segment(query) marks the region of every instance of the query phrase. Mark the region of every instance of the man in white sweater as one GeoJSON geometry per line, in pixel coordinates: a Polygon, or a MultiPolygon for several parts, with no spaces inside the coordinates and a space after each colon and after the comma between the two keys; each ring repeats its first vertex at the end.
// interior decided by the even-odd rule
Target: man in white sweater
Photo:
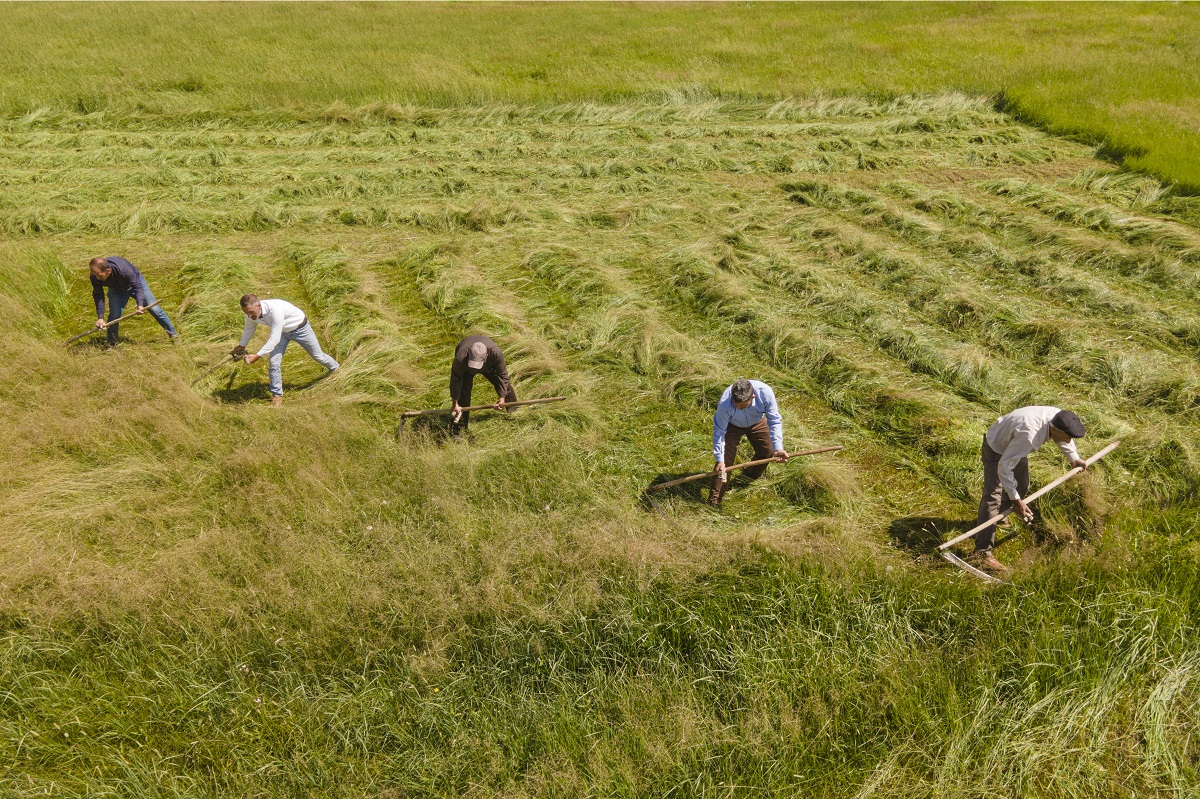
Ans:
{"type": "Polygon", "coordinates": [[[304,312],[295,306],[281,299],[260,300],[255,294],[246,294],[241,299],[241,307],[246,316],[241,342],[231,353],[236,356],[245,354],[245,362],[250,364],[269,353],[269,384],[273,406],[281,406],[283,391],[281,368],[282,357],[289,343],[295,341],[315,360],[331,372],[339,368],[339,362],[323,352],[304,312]],[[246,354],[246,347],[260,324],[270,329],[267,340],[257,353],[246,354]]]}
{"type": "MultiPolygon", "coordinates": [[[[981,448],[984,482],[977,524],[981,524],[998,514],[1015,507],[1023,519],[1030,520],[1033,515],[1024,500],[1029,488],[1028,456],[1048,440],[1053,440],[1071,466],[1087,469],[1087,465],[1077,452],[1073,439],[1085,437],[1085,428],[1076,413],[1049,406],[1027,406],[999,418],[987,430],[981,448]]],[[[992,554],[997,525],[990,525],[975,536],[975,553],[985,567],[994,570],[1007,570],[992,554]]]]}

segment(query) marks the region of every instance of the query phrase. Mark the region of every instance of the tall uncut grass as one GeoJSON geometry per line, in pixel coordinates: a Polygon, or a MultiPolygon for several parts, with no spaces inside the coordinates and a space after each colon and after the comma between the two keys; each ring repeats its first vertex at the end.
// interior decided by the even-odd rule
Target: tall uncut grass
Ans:
{"type": "MultiPolygon", "coordinates": [[[[142,107],[97,113],[62,109],[5,120],[0,136],[0,304],[10,322],[0,392],[6,477],[0,512],[0,792],[13,795],[1104,797],[1195,795],[1199,782],[1200,563],[1195,201],[1097,159],[1094,148],[1024,126],[976,95],[757,101],[694,92],[665,100],[346,108],[334,114],[260,111],[229,119],[142,107]],[[1075,407],[1088,424],[1085,455],[1116,436],[1124,443],[1102,466],[1039,502],[1044,520],[999,551],[1016,569],[1010,584],[990,589],[929,554],[938,540],[968,527],[979,495],[979,436],[996,415],[1029,401],[1075,407]],[[712,404],[738,376],[767,380],[781,398],[788,449],[842,443],[844,452],[772,468],[755,484],[735,483],[722,514],[705,511],[697,485],[649,501],[649,483],[709,467],[712,404]],[[241,334],[237,297],[248,291],[297,301],[344,368],[327,380],[297,347],[285,358],[286,406],[268,408],[262,363],[189,382],[241,334]],[[394,432],[400,409],[446,405],[452,345],[481,329],[504,347],[520,397],[567,394],[563,404],[474,418],[469,442],[450,442],[437,421],[394,432]],[[173,346],[148,319],[124,323],[117,351],[60,342],[93,322],[86,259],[120,252],[141,266],[185,336],[173,346]]],[[[1059,475],[1063,465],[1047,452],[1031,462],[1037,483],[1059,475]]]]}

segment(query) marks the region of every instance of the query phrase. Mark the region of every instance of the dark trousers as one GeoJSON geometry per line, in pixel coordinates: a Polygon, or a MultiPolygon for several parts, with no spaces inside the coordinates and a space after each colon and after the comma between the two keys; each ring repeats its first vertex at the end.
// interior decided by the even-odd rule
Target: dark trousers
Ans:
{"type": "MultiPolygon", "coordinates": [[[[1000,483],[998,471],[1001,454],[995,452],[988,443],[985,435],[982,443],[981,454],[984,478],[982,495],[976,524],[981,524],[999,513],[1009,510],[1013,505],[1000,483]]],[[[1029,484],[1028,458],[1022,458],[1014,468],[1013,473],[1020,494],[1023,498],[1028,494],[1029,484]]],[[[994,544],[997,525],[993,524],[975,535],[976,552],[989,552],[994,544]]]]}
{"type": "MultiPolygon", "coordinates": [[[[514,402],[518,400],[514,390],[510,384],[507,388],[498,375],[487,375],[482,375],[490,382],[495,389],[498,397],[503,395],[505,402],[514,402]]],[[[473,382],[475,375],[469,373],[463,380],[458,401],[460,406],[465,407],[471,405],[473,382]]],[[[463,412],[458,423],[451,425],[456,430],[464,430],[468,427],[470,412],[463,412]]]]}
{"type": "MultiPolygon", "coordinates": [[[[731,425],[727,426],[723,461],[727,467],[735,464],[738,447],[743,437],[747,438],[753,447],[754,454],[753,461],[771,457],[773,450],[768,424],[765,417],[750,428],[731,425]]],[[[722,483],[714,475],[710,488],[710,504],[718,506],[729,483],[722,483]]],[[[764,473],[769,464],[761,464],[742,470],[750,480],[756,479],[764,473]]]]}

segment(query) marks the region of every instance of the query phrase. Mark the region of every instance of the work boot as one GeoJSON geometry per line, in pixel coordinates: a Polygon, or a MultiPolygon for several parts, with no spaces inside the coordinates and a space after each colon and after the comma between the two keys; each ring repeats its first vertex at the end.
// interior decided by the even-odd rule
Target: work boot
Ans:
{"type": "Polygon", "coordinates": [[[283,397],[277,395],[272,397],[271,402],[272,407],[281,407],[283,403],[283,397]]]}
{"type": "Polygon", "coordinates": [[[723,495],[728,484],[727,482],[720,482],[715,477],[710,485],[710,495],[708,500],[708,504],[715,509],[719,509],[723,498],[723,495]]]}
{"type": "Polygon", "coordinates": [[[996,559],[991,551],[975,552],[975,558],[981,567],[986,570],[993,573],[1006,573],[1011,569],[996,559]]]}

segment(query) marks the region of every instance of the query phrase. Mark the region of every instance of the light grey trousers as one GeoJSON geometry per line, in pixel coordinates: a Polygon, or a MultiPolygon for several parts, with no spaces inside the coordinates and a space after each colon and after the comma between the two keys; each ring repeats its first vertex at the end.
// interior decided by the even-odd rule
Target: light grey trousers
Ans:
{"type": "Polygon", "coordinates": [[[281,363],[283,355],[289,343],[294,341],[302,347],[311,357],[331,371],[339,368],[339,363],[321,349],[311,325],[307,323],[300,328],[290,333],[283,333],[279,342],[269,354],[269,388],[272,396],[282,396],[283,392],[281,369],[281,363]]]}
{"type": "MultiPolygon", "coordinates": [[[[1004,491],[999,479],[998,470],[1001,455],[992,450],[984,435],[981,451],[984,478],[982,495],[976,524],[980,524],[1012,507],[1012,502],[1004,491]]],[[[989,553],[994,545],[997,526],[993,524],[975,535],[976,553],[989,553]]],[[[1013,473],[1021,497],[1027,496],[1029,486],[1028,458],[1023,458],[1016,464],[1013,473]]]]}

